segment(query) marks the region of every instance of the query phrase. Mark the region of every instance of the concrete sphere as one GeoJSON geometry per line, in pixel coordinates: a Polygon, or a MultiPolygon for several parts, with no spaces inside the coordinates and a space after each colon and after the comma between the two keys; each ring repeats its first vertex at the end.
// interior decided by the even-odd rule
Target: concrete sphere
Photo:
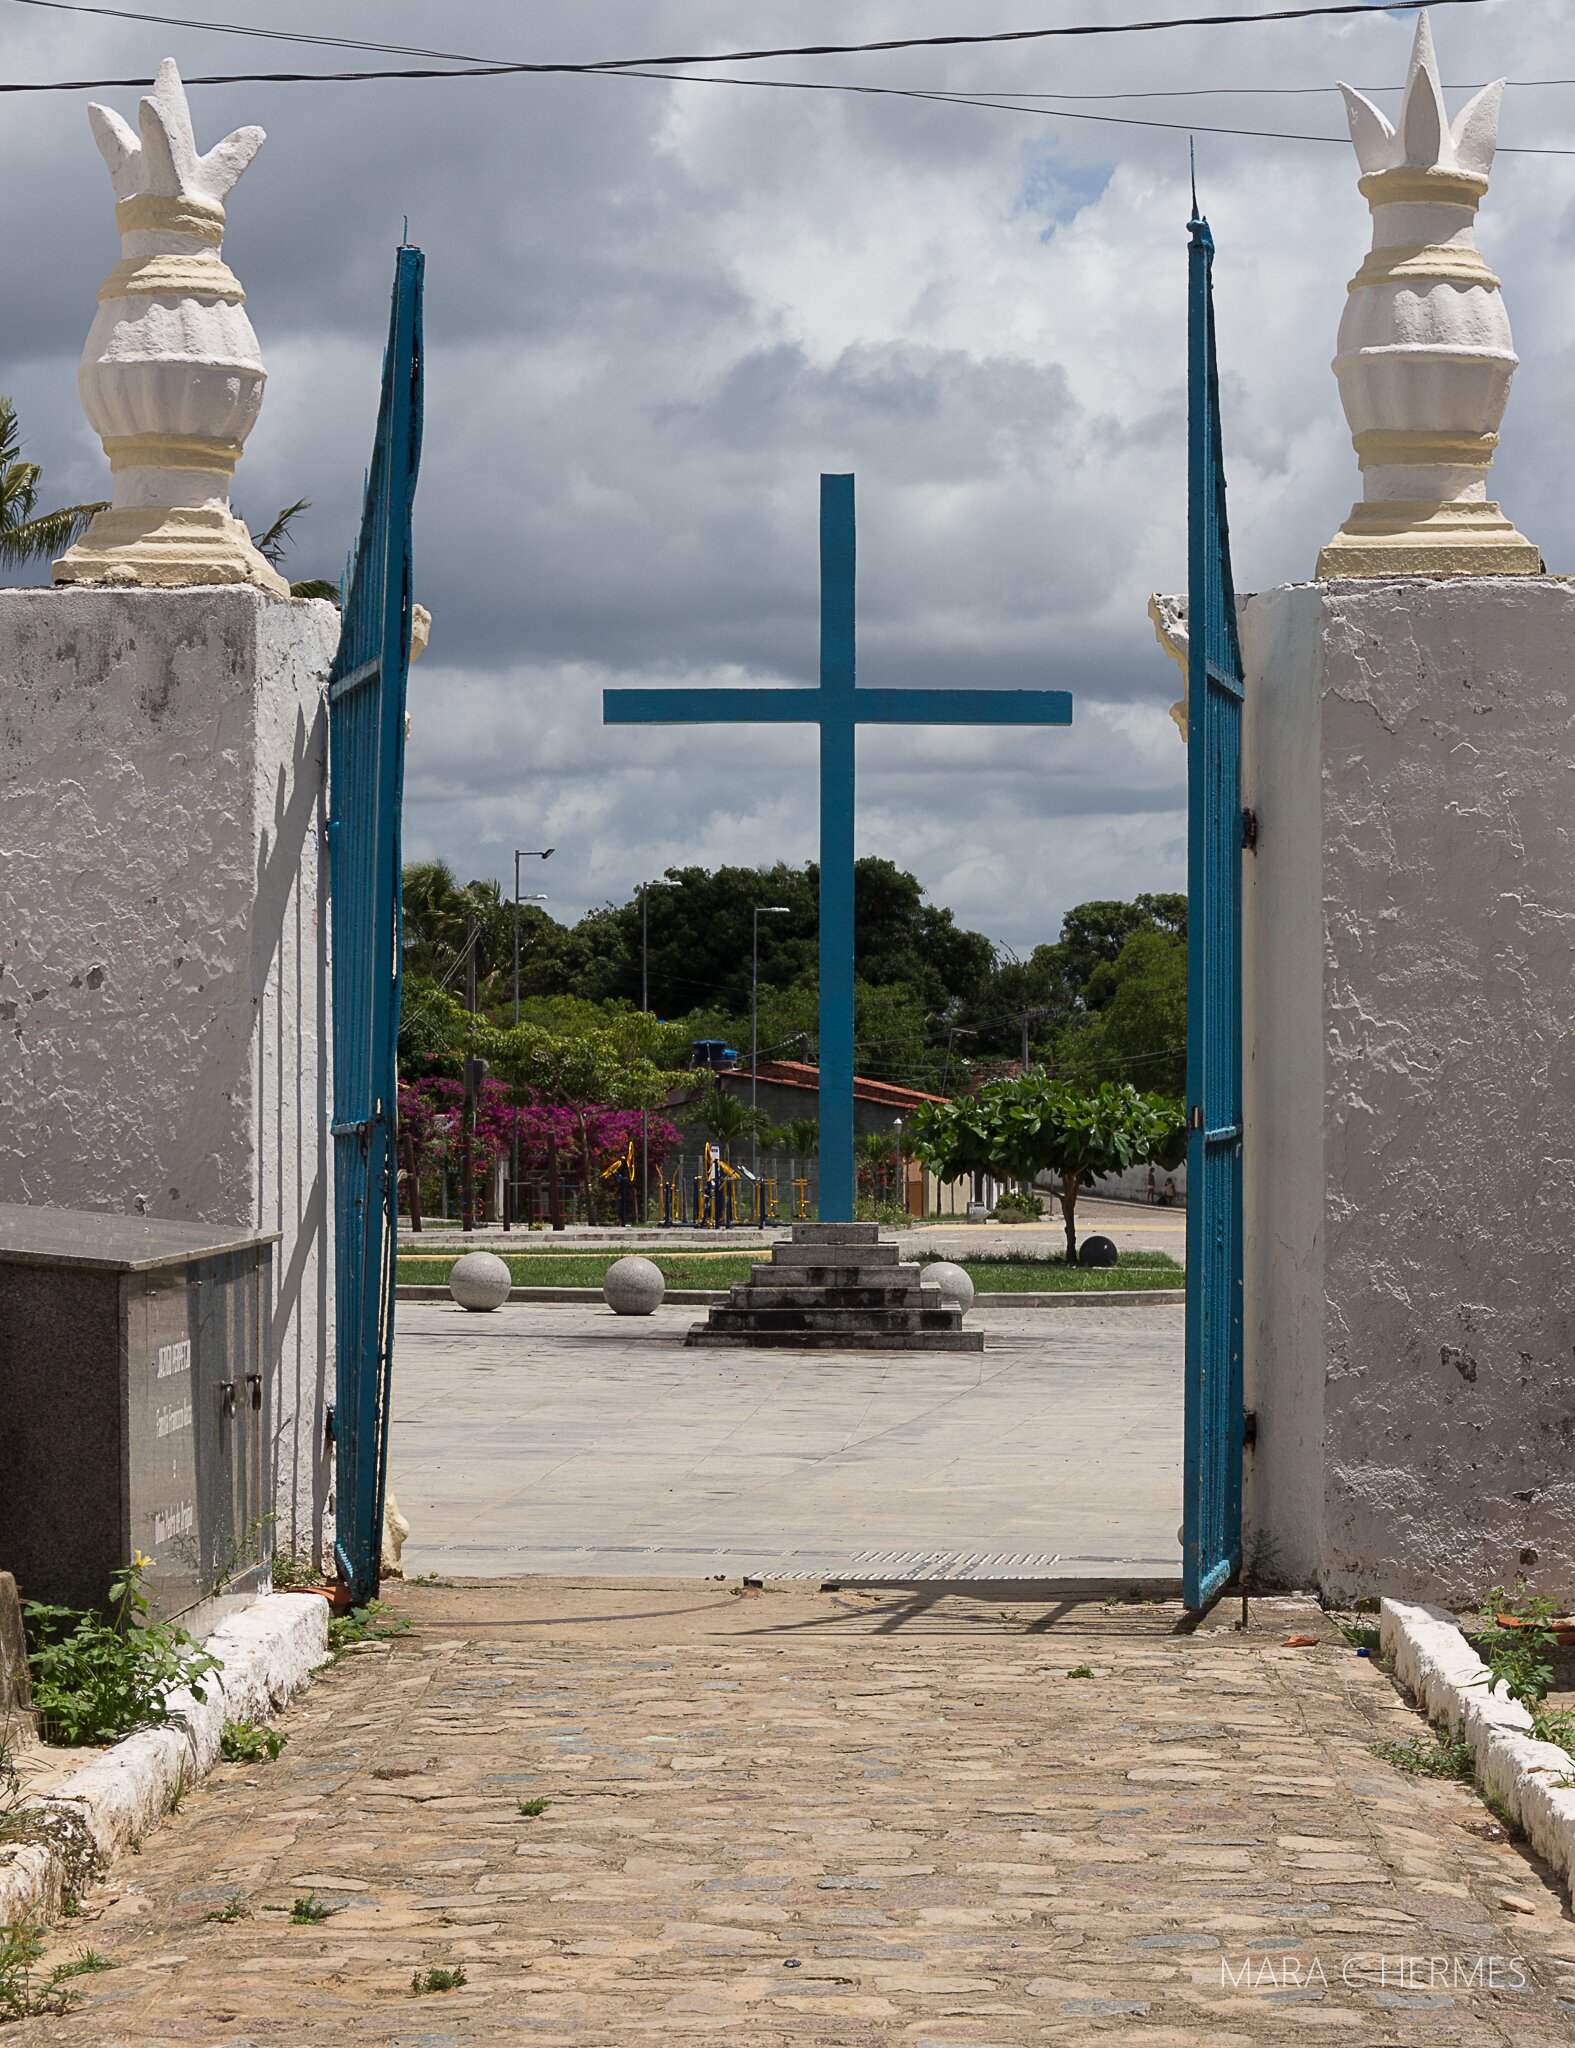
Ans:
{"type": "Polygon", "coordinates": [[[614,1260],[604,1275],[602,1292],[607,1305],[616,1313],[622,1315],[646,1315],[652,1313],[662,1300],[665,1290],[665,1280],[659,1267],[647,1258],[631,1255],[614,1260]]]}
{"type": "Polygon", "coordinates": [[[937,1261],[924,1266],[921,1280],[938,1286],[946,1303],[955,1303],[965,1315],[974,1301],[975,1289],[974,1282],[962,1266],[949,1261],[937,1261]]]}
{"type": "Polygon", "coordinates": [[[504,1260],[494,1253],[479,1250],[461,1256],[450,1269],[449,1288],[453,1300],[464,1309],[477,1312],[494,1310],[508,1299],[512,1283],[510,1271],[504,1260]]]}
{"type": "Polygon", "coordinates": [[[1084,1239],[1079,1247],[1078,1262],[1081,1266],[1093,1268],[1111,1268],[1118,1264],[1118,1248],[1112,1239],[1104,1235],[1094,1235],[1084,1239]]]}

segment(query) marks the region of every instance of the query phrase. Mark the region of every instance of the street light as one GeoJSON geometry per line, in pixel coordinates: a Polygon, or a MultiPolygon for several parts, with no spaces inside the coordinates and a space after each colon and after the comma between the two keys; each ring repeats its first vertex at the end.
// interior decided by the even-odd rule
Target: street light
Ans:
{"type": "MultiPolygon", "coordinates": [[[[641,1013],[649,1013],[648,990],[648,913],[647,900],[649,888],[653,886],[676,888],[683,885],[669,878],[658,878],[651,882],[642,882],[639,889],[641,915],[641,1013]]],[[[649,1211],[648,1160],[648,1111],[642,1108],[641,1146],[642,1150],[641,1179],[641,1223],[648,1221],[649,1211]]]]}
{"type": "MultiPolygon", "coordinates": [[[[513,1020],[516,1028],[520,1021],[520,944],[519,911],[522,901],[544,902],[549,899],[543,894],[533,893],[522,896],[520,889],[520,862],[522,858],[550,859],[555,848],[538,850],[514,850],[513,984],[513,1020]]],[[[518,1186],[518,1110],[516,1106],[511,1117],[511,1157],[508,1211],[508,1221],[512,1227],[515,1192],[518,1186]]]]}
{"type": "MultiPolygon", "coordinates": [[[[758,967],[759,917],[764,914],[790,914],[790,906],[754,906],[753,913],[751,1031],[751,1111],[753,1119],[757,1113],[758,1066],[758,967]]],[[[758,1178],[759,1159],[758,1130],[758,1124],[751,1131],[753,1172],[756,1188],[757,1218],[759,1213],[758,1178]]]]}

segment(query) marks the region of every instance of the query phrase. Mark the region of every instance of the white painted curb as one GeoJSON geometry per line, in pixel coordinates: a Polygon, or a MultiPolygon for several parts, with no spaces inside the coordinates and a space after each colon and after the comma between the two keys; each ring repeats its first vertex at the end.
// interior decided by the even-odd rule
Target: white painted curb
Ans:
{"type": "Polygon", "coordinates": [[[1462,1635],[1453,1615],[1441,1607],[1383,1600],[1380,1618],[1381,1649],[1393,1659],[1396,1676],[1416,1695],[1430,1717],[1473,1744],[1478,1780],[1499,1798],[1539,1853],[1562,1873],[1567,1888],[1575,1889],[1575,1761],[1561,1748],[1531,1736],[1532,1715],[1499,1684],[1490,1684],[1488,1671],[1462,1635]]]}
{"type": "Polygon", "coordinates": [[[0,1867],[0,1926],[35,1912],[48,1917],[60,1912],[74,1849],[90,1843],[103,1868],[134,1841],[148,1833],[168,1810],[184,1764],[186,1785],[196,1784],[217,1762],[225,1720],[261,1721],[291,1698],[328,1657],[328,1603],[316,1594],[271,1594],[228,1616],[203,1645],[224,1664],[204,1700],[183,1689],[169,1696],[175,1717],[170,1724],[133,1733],[72,1774],[57,1790],[32,1804],[60,1817],[60,1841],[24,1843],[0,1867]]]}

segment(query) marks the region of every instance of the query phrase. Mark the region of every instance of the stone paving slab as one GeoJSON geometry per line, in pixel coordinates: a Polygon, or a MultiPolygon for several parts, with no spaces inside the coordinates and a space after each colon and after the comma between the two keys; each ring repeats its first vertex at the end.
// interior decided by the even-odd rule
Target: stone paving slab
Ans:
{"type": "Polygon", "coordinates": [[[1183,1311],[1175,1307],[1092,1310],[1052,1319],[998,1296],[977,1302],[967,1321],[986,1331],[986,1352],[977,1356],[685,1350],[691,1310],[665,1306],[649,1319],[616,1318],[604,1307],[509,1305],[482,1317],[443,1303],[399,1306],[390,1486],[411,1526],[406,1569],[474,1574],[566,1571],[667,1576],[795,1570],[829,1577],[878,1552],[1033,1558],[1023,1575],[1045,1577],[1054,1558],[1078,1559],[1077,1574],[1174,1574],[1179,1568],[1183,1311]]]}
{"type": "Polygon", "coordinates": [[[366,2042],[406,2048],[621,2048],[646,2041],[999,2048],[1049,2043],[1235,2048],[1327,2041],[1395,2048],[1548,2048],[1575,2036],[1575,1930],[1545,1869],[1506,1840],[1469,1789],[1403,1775],[1370,1755],[1371,1741],[1423,1731],[1374,1662],[1357,1657],[1311,1602],[1259,1602],[1244,1634],[1223,1609],[1190,1635],[1176,1606],[1099,1607],[778,1592],[743,1598],[718,1585],[533,1581],[403,1590],[412,1635],[351,1652],[280,1719],[292,1739],[276,1765],[222,1767],[54,1933],[51,1962],[93,1947],[114,1967],[80,1979],[81,2011],[16,2027],[18,2048],[298,2048],[366,2042]],[[433,1967],[465,1969],[462,1989],[414,1996],[410,1978],[433,1967]],[[309,1893],[335,1909],[320,1925],[290,1925],[290,1902],[309,1893]]]}

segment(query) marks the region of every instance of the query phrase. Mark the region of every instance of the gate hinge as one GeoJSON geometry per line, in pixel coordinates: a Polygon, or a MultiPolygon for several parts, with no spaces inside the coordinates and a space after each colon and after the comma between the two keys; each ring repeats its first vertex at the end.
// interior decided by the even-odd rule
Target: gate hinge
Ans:
{"type": "Polygon", "coordinates": [[[1244,1412],[1243,1423],[1243,1447],[1253,1447],[1257,1442],[1258,1426],[1256,1410],[1249,1409],[1244,1412]]]}
{"type": "Polygon", "coordinates": [[[1203,1109],[1201,1105],[1194,1105],[1189,1113],[1188,1122],[1188,1129],[1201,1132],[1205,1127],[1203,1109]]]}
{"type": "Polygon", "coordinates": [[[1258,822],[1256,810],[1251,807],[1245,807],[1242,812],[1242,845],[1245,851],[1256,852],[1258,844],[1258,822]]]}

